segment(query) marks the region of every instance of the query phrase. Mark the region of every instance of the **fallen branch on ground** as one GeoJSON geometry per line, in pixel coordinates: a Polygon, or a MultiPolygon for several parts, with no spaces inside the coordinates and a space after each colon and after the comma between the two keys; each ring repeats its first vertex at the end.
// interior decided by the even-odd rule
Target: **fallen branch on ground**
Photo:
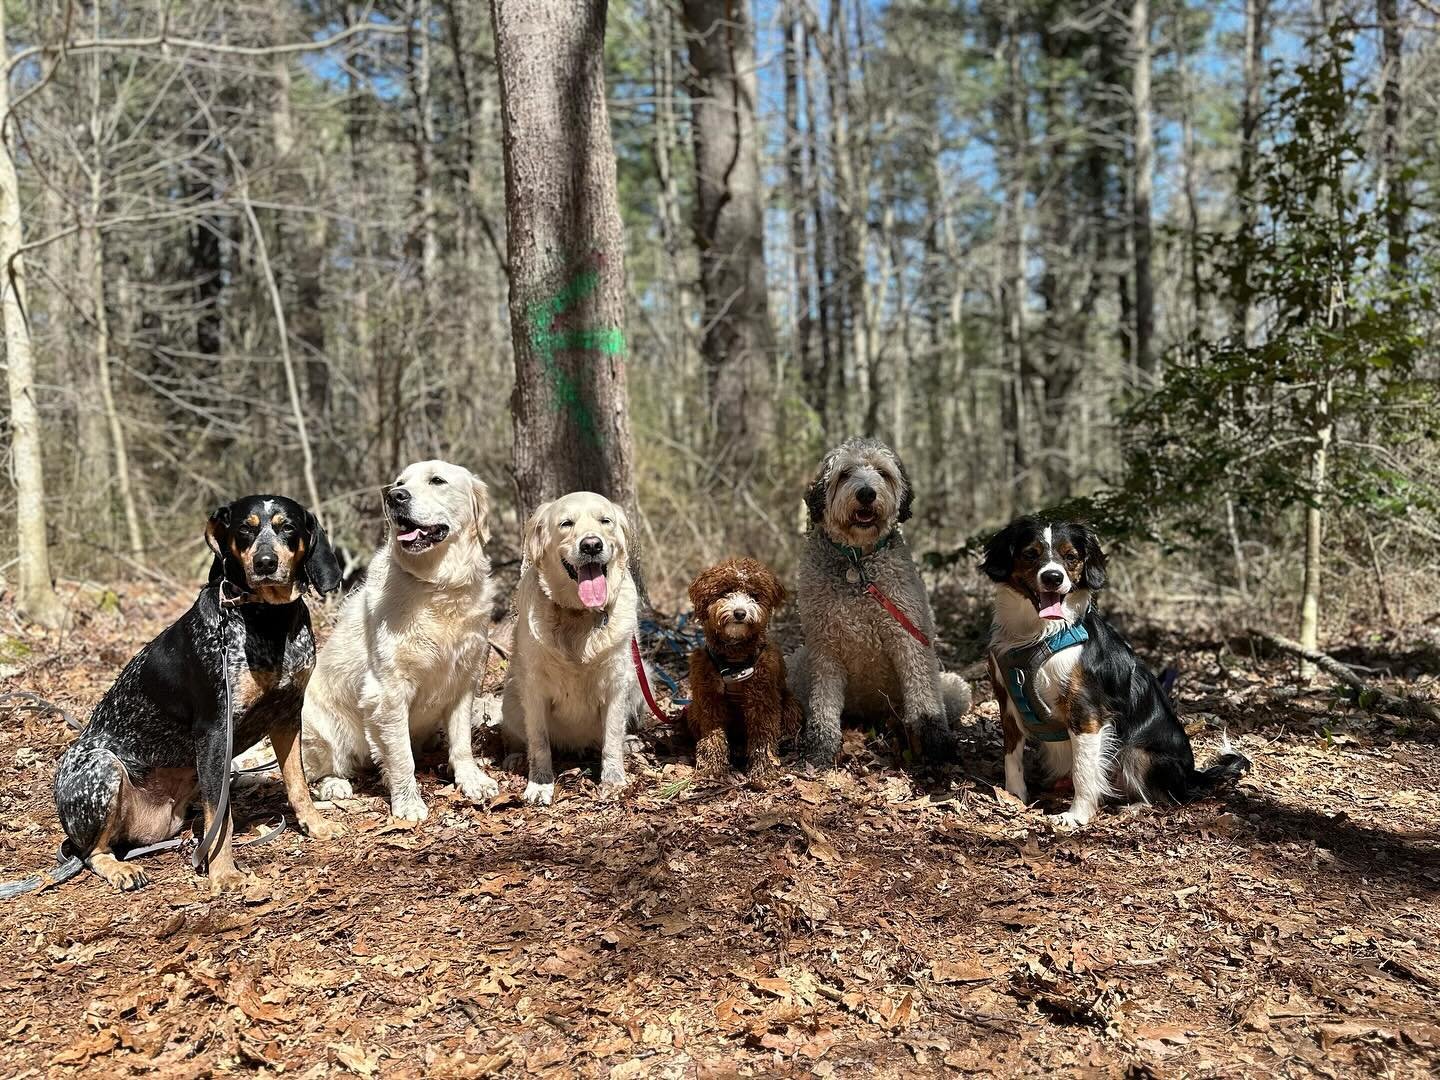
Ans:
{"type": "Polygon", "coordinates": [[[1354,701],[1362,707],[1382,714],[1410,718],[1421,718],[1440,724],[1440,708],[1414,695],[1396,696],[1368,684],[1350,667],[1324,653],[1306,648],[1297,642],[1282,636],[1252,628],[1245,632],[1251,636],[1311,662],[1320,669],[1352,688],[1354,701]]]}

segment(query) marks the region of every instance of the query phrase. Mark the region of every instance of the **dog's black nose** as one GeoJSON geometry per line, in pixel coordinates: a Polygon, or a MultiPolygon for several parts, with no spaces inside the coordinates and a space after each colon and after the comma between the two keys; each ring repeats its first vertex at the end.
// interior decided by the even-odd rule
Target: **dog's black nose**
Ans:
{"type": "Polygon", "coordinates": [[[733,611],[732,616],[733,621],[740,623],[746,622],[748,618],[746,611],[743,609],[733,611]]]}
{"type": "Polygon", "coordinates": [[[396,506],[404,506],[410,501],[411,495],[408,490],[402,487],[392,487],[386,493],[386,497],[387,501],[396,506]]]}
{"type": "Polygon", "coordinates": [[[274,551],[263,551],[257,553],[253,559],[253,565],[256,572],[261,575],[271,575],[278,569],[279,561],[274,551]]]}
{"type": "Polygon", "coordinates": [[[593,535],[582,537],[579,543],[579,550],[582,555],[593,558],[602,555],[604,548],[604,542],[600,537],[593,535]]]}
{"type": "Polygon", "coordinates": [[[1064,580],[1064,573],[1058,570],[1046,570],[1041,572],[1040,579],[1043,586],[1048,589],[1054,590],[1059,588],[1064,580]]]}
{"type": "Polygon", "coordinates": [[[876,490],[867,485],[860,488],[856,491],[856,498],[859,503],[866,506],[873,504],[877,496],[876,490]]]}

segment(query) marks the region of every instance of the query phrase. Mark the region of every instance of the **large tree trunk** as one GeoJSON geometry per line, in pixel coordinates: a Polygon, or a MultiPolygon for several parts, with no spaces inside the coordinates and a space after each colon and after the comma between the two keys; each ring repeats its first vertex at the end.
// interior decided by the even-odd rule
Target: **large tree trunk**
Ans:
{"type": "Polygon", "coordinates": [[[516,374],[513,402],[515,471],[522,516],[546,500],[576,489],[590,489],[634,509],[633,456],[626,385],[624,245],[606,100],[603,53],[607,8],[606,0],[492,0],[502,117],[510,275],[510,307],[516,374]]]}
{"type": "Polygon", "coordinates": [[[1152,127],[1150,12],[1148,0],[1134,0],[1131,15],[1131,45],[1133,64],[1134,148],[1132,195],[1132,244],[1134,260],[1135,331],[1134,342],[1135,366],[1144,376],[1153,376],[1157,368],[1153,342],[1154,326],[1154,290],[1152,272],[1152,241],[1151,208],[1154,178],[1154,145],[1152,127]]]}
{"type": "Polygon", "coordinates": [[[1393,281],[1405,285],[1409,254],[1408,217],[1408,195],[1402,149],[1402,98],[1401,75],[1403,41],[1397,0],[1377,0],[1376,9],[1381,31],[1382,83],[1382,166],[1386,199],[1385,206],[1388,269],[1393,281]]]}
{"type": "Polygon", "coordinates": [[[791,346],[798,365],[808,404],[818,412],[824,427],[824,371],[815,359],[813,345],[813,293],[810,270],[810,232],[807,206],[810,190],[805,161],[805,141],[811,133],[802,131],[800,124],[800,102],[804,32],[797,0],[785,0],[782,15],[783,34],[786,190],[790,213],[790,236],[793,282],[791,346]]]}
{"type": "MultiPolygon", "coordinates": [[[[1256,215],[1253,197],[1255,160],[1257,155],[1264,59],[1265,25],[1268,0],[1245,0],[1244,37],[1243,89],[1239,157],[1236,188],[1236,201],[1240,215],[1238,233],[1242,236],[1248,235],[1255,227],[1256,215]]],[[[1241,267],[1234,328],[1246,345],[1254,344],[1257,319],[1248,279],[1248,268],[1241,267]]]]}
{"type": "Polygon", "coordinates": [[[11,463],[16,488],[17,572],[16,611],[42,626],[55,627],[62,623],[65,612],[52,584],[47,540],[45,488],[40,423],[34,395],[34,364],[24,286],[23,236],[18,175],[7,134],[15,119],[10,114],[4,5],[0,3],[0,315],[4,324],[10,411],[11,463]]]}
{"type": "Polygon", "coordinates": [[[1036,500],[1036,479],[1031,473],[1028,433],[1029,418],[1025,406],[1026,386],[1029,370],[1026,355],[1024,308],[1028,291],[1026,268],[1025,233],[1029,130],[1027,92],[1021,64],[1019,15],[1012,6],[1005,15],[1003,50],[1006,65],[1005,124],[1009,156],[1005,172],[1005,202],[1001,245],[1001,294],[1003,338],[1007,369],[1001,420],[1009,443],[1011,463],[1010,498],[1027,508],[1036,500]]]}
{"type": "Polygon", "coordinates": [[[774,425],[773,392],[767,366],[776,353],[768,306],[763,239],[763,205],[756,117],[757,88],[752,30],[746,0],[684,0],[683,10],[688,39],[696,179],[695,228],[704,303],[702,349],[712,403],[716,458],[750,465],[764,453],[774,425]]]}

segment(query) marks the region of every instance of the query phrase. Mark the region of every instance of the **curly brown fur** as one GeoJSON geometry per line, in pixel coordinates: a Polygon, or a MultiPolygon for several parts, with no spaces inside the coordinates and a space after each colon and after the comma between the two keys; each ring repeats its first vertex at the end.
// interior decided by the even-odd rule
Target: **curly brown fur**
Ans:
{"type": "Polygon", "coordinates": [[[799,705],[788,690],[783,654],[765,640],[771,616],[787,596],[775,573],[754,558],[729,559],[702,572],[689,587],[690,599],[703,627],[707,646],[690,653],[691,704],[686,715],[696,746],[697,769],[707,777],[723,777],[731,767],[730,736],[743,730],[748,776],[762,780],[778,769],[780,738],[797,733],[802,717],[799,705]],[[741,680],[733,677],[753,667],[753,673],[741,680]]]}

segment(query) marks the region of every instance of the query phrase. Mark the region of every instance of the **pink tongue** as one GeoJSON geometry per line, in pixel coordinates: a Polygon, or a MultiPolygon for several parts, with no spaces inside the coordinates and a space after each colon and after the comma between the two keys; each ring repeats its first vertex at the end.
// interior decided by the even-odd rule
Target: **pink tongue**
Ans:
{"type": "Polygon", "coordinates": [[[1063,620],[1065,617],[1062,609],[1063,605],[1063,599],[1038,610],[1039,617],[1046,620],[1063,620]]]}
{"type": "Polygon", "coordinates": [[[578,590],[581,601],[587,608],[596,609],[605,607],[608,596],[608,586],[602,565],[594,563],[587,563],[578,568],[578,590]]]}
{"type": "Polygon", "coordinates": [[[405,533],[399,534],[398,539],[403,542],[410,542],[418,538],[421,534],[421,530],[418,528],[405,533]]]}

